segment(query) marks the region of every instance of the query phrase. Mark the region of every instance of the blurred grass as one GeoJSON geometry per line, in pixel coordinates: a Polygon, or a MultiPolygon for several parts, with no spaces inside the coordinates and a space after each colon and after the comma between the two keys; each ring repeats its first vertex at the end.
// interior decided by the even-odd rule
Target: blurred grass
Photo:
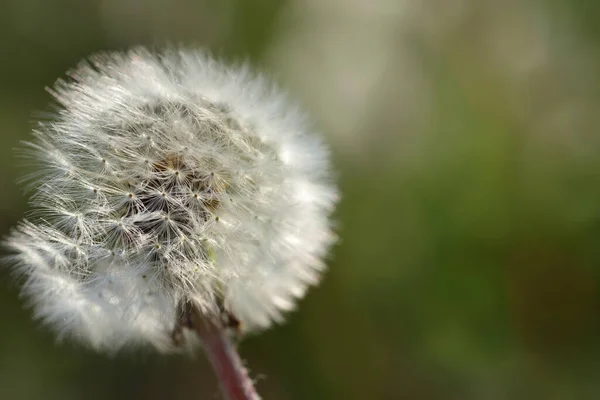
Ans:
{"type": "MultiPolygon", "coordinates": [[[[246,340],[241,348],[265,399],[592,399],[600,397],[600,335],[599,279],[600,247],[600,150],[596,126],[573,125],[571,137],[536,134],[543,99],[570,96],[589,103],[592,123],[599,92],[598,79],[590,76],[582,90],[563,81],[564,92],[533,80],[524,87],[498,74],[465,40],[464,45],[424,54],[425,67],[435,93],[432,115],[418,144],[416,161],[404,161],[401,134],[391,125],[376,126],[388,134],[387,141],[367,144],[364,161],[333,147],[343,199],[337,214],[341,242],[334,250],[323,285],[309,292],[287,324],[246,340]]],[[[198,18],[212,23],[197,27],[159,16],[172,7],[175,15],[204,8],[203,4],[180,0],[167,7],[141,9],[134,27],[116,27],[118,11],[106,11],[110,1],[73,2],[65,0],[2,0],[0,16],[0,42],[4,54],[0,69],[0,187],[0,227],[4,234],[21,218],[27,207],[15,180],[22,174],[11,149],[29,137],[33,111],[46,109],[49,98],[42,90],[85,55],[100,49],[121,48],[140,43],[190,42],[206,46],[230,59],[247,58],[261,66],[287,2],[228,0],[198,18]],[[161,36],[140,21],[159,21],[161,36]]],[[[6,269],[1,269],[0,397],[8,399],[157,399],[217,398],[217,385],[205,361],[143,354],[123,355],[111,359],[68,344],[56,346],[53,335],[33,321],[18,296],[18,290],[6,269]]],[[[598,60],[600,15],[593,1],[548,0],[546,7],[557,16],[570,15],[577,40],[587,43],[589,61],[598,60]]],[[[466,30],[465,37],[479,34],[485,21],[466,30]]]]}

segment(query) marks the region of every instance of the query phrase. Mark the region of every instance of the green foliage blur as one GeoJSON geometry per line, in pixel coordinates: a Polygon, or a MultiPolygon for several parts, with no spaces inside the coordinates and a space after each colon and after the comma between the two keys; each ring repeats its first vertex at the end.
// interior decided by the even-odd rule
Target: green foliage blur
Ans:
{"type": "MultiPolygon", "coordinates": [[[[322,285],[311,290],[285,324],[244,340],[240,348],[264,399],[600,399],[600,79],[600,7],[593,0],[506,1],[494,9],[490,0],[441,1],[424,0],[420,12],[403,14],[405,0],[377,0],[356,12],[359,1],[318,0],[0,0],[0,230],[4,235],[26,214],[26,199],[16,182],[25,172],[12,150],[29,137],[36,118],[49,109],[50,96],[43,90],[86,55],[101,50],[178,43],[205,47],[227,60],[247,60],[276,78],[313,113],[331,143],[343,199],[336,216],[340,241],[332,253],[322,285]],[[390,61],[364,85],[360,66],[379,62],[380,58],[390,61]],[[351,77],[337,86],[316,75],[330,66],[332,78],[351,77]],[[416,66],[411,73],[399,69],[410,56],[416,66]],[[387,30],[371,42],[365,39],[381,25],[387,30]],[[379,58],[363,52],[386,44],[379,58]],[[541,45],[532,39],[541,20],[541,45]],[[538,65],[527,57],[546,59],[538,65]],[[349,60],[339,57],[348,48],[349,60]],[[359,123],[345,123],[354,116],[359,123]]],[[[0,398],[9,400],[132,399],[220,399],[215,377],[201,354],[196,360],[137,351],[111,358],[68,343],[56,343],[54,335],[33,319],[8,268],[0,268],[0,398]]]]}

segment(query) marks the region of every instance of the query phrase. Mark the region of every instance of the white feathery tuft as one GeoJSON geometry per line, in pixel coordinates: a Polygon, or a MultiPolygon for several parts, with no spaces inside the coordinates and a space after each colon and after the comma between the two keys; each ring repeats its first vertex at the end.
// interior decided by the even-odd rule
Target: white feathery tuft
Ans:
{"type": "Polygon", "coordinates": [[[26,279],[23,290],[34,306],[36,315],[63,336],[76,338],[98,349],[113,351],[130,344],[151,344],[163,352],[178,348],[172,338],[186,304],[191,304],[207,316],[226,324],[226,317],[239,321],[242,333],[260,330],[283,318],[281,313],[291,310],[309,285],[317,283],[324,266],[323,259],[335,239],[329,220],[338,196],[331,174],[328,152],[305,118],[272,83],[242,67],[228,67],[201,52],[171,48],[155,54],[140,47],[126,53],[98,53],[69,73],[69,80],[59,80],[50,91],[61,107],[53,121],[40,121],[35,142],[27,144],[27,158],[41,167],[27,179],[33,210],[28,221],[22,222],[4,243],[12,250],[11,261],[26,279]]]}

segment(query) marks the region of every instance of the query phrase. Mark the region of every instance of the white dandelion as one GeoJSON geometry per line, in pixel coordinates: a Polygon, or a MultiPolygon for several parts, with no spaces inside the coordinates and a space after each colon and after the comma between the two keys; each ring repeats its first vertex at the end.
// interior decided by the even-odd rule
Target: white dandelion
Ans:
{"type": "Polygon", "coordinates": [[[100,350],[112,351],[135,344],[150,344],[164,352],[178,349],[179,334],[192,309],[221,329],[234,328],[242,333],[260,330],[282,320],[282,313],[291,310],[309,285],[316,284],[324,267],[323,259],[334,240],[329,219],[338,195],[332,180],[327,150],[302,113],[268,81],[243,67],[228,67],[198,51],[170,49],[157,53],[138,48],[126,53],[96,54],[69,73],[68,80],[59,80],[50,91],[61,107],[53,120],[40,122],[35,132],[36,142],[27,144],[27,158],[40,167],[26,181],[31,193],[32,214],[6,239],[17,273],[25,277],[24,290],[38,317],[64,337],[71,337],[100,350]]]}

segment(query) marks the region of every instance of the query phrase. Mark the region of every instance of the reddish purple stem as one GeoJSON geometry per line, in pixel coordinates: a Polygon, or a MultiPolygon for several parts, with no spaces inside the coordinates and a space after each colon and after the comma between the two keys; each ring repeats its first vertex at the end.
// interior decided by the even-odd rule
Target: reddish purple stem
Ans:
{"type": "Polygon", "coordinates": [[[217,375],[223,394],[227,400],[259,400],[260,398],[254,388],[252,380],[250,379],[237,351],[223,330],[208,318],[202,316],[196,311],[193,320],[193,327],[201,339],[205,352],[217,375]]]}

